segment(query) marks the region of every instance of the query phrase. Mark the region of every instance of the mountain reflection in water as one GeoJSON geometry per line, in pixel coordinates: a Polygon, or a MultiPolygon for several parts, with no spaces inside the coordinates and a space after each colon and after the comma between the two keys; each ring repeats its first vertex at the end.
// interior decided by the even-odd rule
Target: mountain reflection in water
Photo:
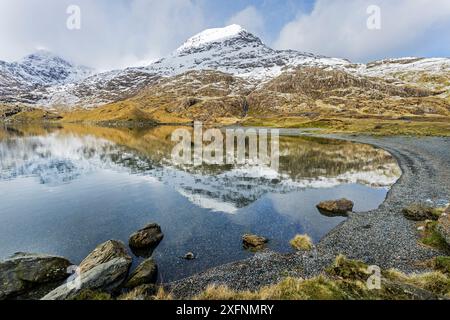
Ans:
{"type": "Polygon", "coordinates": [[[58,128],[22,127],[0,129],[0,242],[0,257],[5,257],[17,251],[32,251],[53,253],[68,256],[76,264],[99,243],[109,239],[127,240],[128,235],[148,222],[158,222],[167,236],[155,252],[164,281],[176,279],[218,264],[244,258],[251,255],[240,247],[240,236],[247,232],[259,233],[271,239],[270,247],[275,250],[290,251],[288,241],[297,233],[308,233],[317,241],[345,218],[323,216],[314,208],[317,202],[345,196],[355,201],[357,211],[374,209],[383,201],[388,189],[400,177],[400,169],[391,155],[372,146],[334,140],[300,137],[280,136],[279,172],[274,171],[270,167],[245,165],[204,166],[196,167],[191,166],[177,167],[171,161],[172,142],[170,133],[177,128],[167,126],[144,129],[122,129],[67,125],[58,128]],[[191,263],[178,259],[188,251],[195,251],[199,258],[191,263]]]}

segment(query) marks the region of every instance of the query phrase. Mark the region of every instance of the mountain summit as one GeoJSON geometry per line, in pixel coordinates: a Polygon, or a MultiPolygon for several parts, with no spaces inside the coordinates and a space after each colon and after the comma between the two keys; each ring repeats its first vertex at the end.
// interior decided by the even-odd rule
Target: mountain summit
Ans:
{"type": "Polygon", "coordinates": [[[222,43],[228,40],[235,39],[244,39],[253,40],[259,44],[263,44],[259,39],[248,32],[243,28],[238,25],[234,24],[223,28],[217,28],[209,29],[205,30],[189,39],[181,46],[177,50],[177,52],[190,51],[188,50],[201,48],[213,43],[222,43]]]}
{"type": "Polygon", "coordinates": [[[347,65],[348,61],[294,51],[278,51],[267,46],[257,37],[236,24],[222,28],[208,29],[190,38],[171,55],[156,62],[146,68],[149,72],[167,76],[172,76],[194,70],[213,70],[231,74],[235,76],[265,81],[281,74],[283,68],[294,67],[300,65],[320,66],[341,65],[347,65]]]}

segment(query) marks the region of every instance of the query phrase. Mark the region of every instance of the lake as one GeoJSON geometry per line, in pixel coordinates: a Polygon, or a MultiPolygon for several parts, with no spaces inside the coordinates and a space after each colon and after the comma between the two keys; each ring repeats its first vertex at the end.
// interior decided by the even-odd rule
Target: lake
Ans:
{"type": "MultiPolygon", "coordinates": [[[[26,126],[0,127],[0,258],[5,258],[16,252],[34,252],[61,255],[77,264],[99,244],[110,239],[120,240],[127,244],[129,235],[152,221],[161,225],[165,238],[152,254],[158,263],[160,281],[167,282],[179,279],[218,265],[250,257],[254,254],[243,249],[241,238],[243,234],[254,233],[271,239],[267,247],[278,252],[293,252],[288,242],[297,234],[308,234],[316,243],[346,218],[342,216],[325,216],[314,207],[321,201],[346,197],[355,202],[355,211],[362,212],[377,208],[384,200],[390,188],[402,174],[395,160],[389,153],[371,146],[343,141],[297,136],[281,136],[279,140],[279,170],[251,164],[229,165],[178,166],[171,162],[171,151],[175,144],[171,139],[171,133],[177,128],[168,126],[149,128],[112,128],[65,125],[56,127],[26,126]],[[190,262],[181,258],[188,252],[194,252],[198,257],[190,262]]],[[[134,266],[142,259],[134,255],[134,266]]]]}

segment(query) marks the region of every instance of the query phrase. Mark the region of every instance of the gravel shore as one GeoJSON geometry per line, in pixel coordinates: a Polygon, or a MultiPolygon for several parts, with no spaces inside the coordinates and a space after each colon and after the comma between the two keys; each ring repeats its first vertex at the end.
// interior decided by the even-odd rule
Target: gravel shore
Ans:
{"type": "MultiPolygon", "coordinates": [[[[328,135],[327,137],[370,144],[385,149],[397,159],[403,172],[402,176],[389,192],[386,201],[376,210],[368,212],[351,214],[347,220],[333,230],[317,244],[315,250],[310,253],[281,254],[268,251],[256,254],[253,258],[217,267],[168,285],[168,290],[177,298],[190,298],[211,284],[224,284],[236,290],[254,290],[262,286],[275,283],[287,276],[308,277],[320,274],[335,258],[339,254],[385,268],[395,268],[408,273],[422,270],[418,263],[443,253],[418,245],[418,234],[415,223],[405,219],[400,211],[407,205],[416,202],[432,202],[431,205],[442,205],[450,202],[450,138],[428,137],[381,137],[328,135]]],[[[284,130],[280,133],[302,134],[298,131],[284,130]]]]}

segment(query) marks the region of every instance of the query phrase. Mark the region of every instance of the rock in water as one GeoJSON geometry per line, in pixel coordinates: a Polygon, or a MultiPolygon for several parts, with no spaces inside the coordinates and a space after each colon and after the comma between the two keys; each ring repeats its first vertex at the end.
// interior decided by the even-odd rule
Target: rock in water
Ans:
{"type": "Polygon", "coordinates": [[[438,223],[436,229],[439,234],[444,238],[448,246],[449,245],[450,247],[450,215],[446,213],[445,213],[439,218],[438,223]]]}
{"type": "Polygon", "coordinates": [[[186,260],[194,260],[195,258],[195,254],[191,252],[188,252],[188,254],[187,252],[183,258],[186,260]]]}
{"type": "Polygon", "coordinates": [[[247,234],[242,237],[244,248],[249,249],[262,249],[268,243],[268,239],[255,235],[249,234],[247,234]]]}
{"type": "Polygon", "coordinates": [[[353,210],[354,204],[353,202],[347,199],[339,199],[341,200],[337,200],[325,201],[318,204],[317,207],[321,212],[334,214],[339,215],[345,215],[353,210]]]}
{"type": "Polygon", "coordinates": [[[28,292],[35,289],[52,283],[56,283],[69,277],[68,268],[72,264],[66,259],[61,257],[39,254],[17,253],[10,258],[0,263],[0,300],[12,298],[28,292]]]}
{"type": "Polygon", "coordinates": [[[151,257],[142,262],[134,271],[129,277],[129,279],[125,285],[126,288],[134,288],[141,285],[148,284],[152,284],[156,283],[157,279],[157,274],[158,270],[155,262],[151,257]]]}
{"type": "Polygon", "coordinates": [[[153,224],[149,224],[142,229],[132,234],[129,239],[129,246],[133,249],[152,249],[156,248],[163,238],[164,236],[159,225],[155,223],[151,223],[153,224]]]}
{"type": "Polygon", "coordinates": [[[125,258],[114,258],[109,261],[96,266],[80,275],[71,281],[63,284],[43,297],[42,300],[71,300],[83,291],[87,290],[111,293],[117,290],[123,283],[127,276],[131,261],[125,258]]]}
{"type": "Polygon", "coordinates": [[[402,210],[404,216],[409,220],[415,221],[436,220],[439,218],[439,215],[434,208],[420,204],[412,204],[402,210]]]}
{"type": "Polygon", "coordinates": [[[128,255],[127,250],[125,246],[122,242],[114,240],[110,240],[98,246],[80,263],[79,267],[81,273],[86,272],[99,265],[110,261],[116,258],[123,258],[127,260],[131,263],[132,258],[128,255]]]}

